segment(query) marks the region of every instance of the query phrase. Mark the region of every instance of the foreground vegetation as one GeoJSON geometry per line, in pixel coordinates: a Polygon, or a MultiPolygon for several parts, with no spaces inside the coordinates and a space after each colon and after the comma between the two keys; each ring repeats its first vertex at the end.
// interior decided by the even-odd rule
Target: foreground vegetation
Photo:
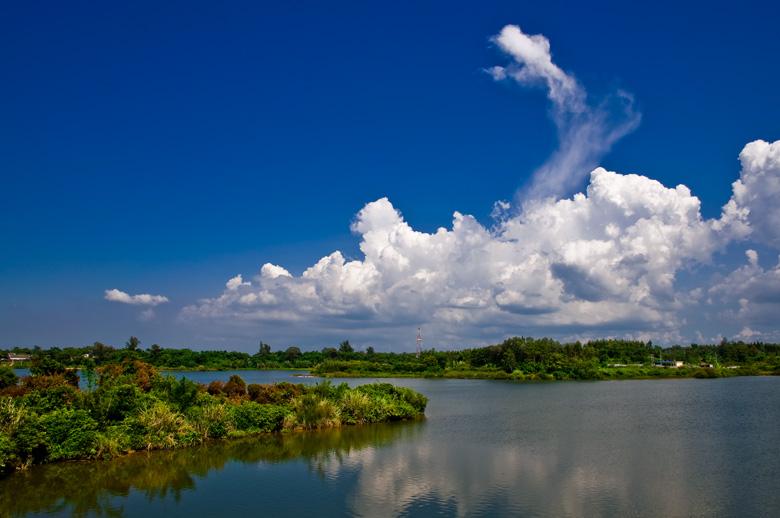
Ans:
{"type": "Polygon", "coordinates": [[[160,375],[154,367],[137,360],[126,360],[120,364],[108,364],[95,371],[84,371],[90,390],[79,390],[76,374],[50,359],[44,359],[35,366],[33,375],[17,380],[9,368],[0,370],[0,472],[22,469],[32,464],[74,459],[108,458],[136,450],[170,449],[199,444],[208,440],[273,432],[330,428],[346,424],[372,423],[415,418],[423,414],[428,399],[413,390],[382,383],[350,388],[345,384],[336,385],[326,382],[312,386],[284,383],[269,385],[246,384],[239,376],[233,376],[226,382],[214,381],[206,387],[186,379],[160,375]]]}

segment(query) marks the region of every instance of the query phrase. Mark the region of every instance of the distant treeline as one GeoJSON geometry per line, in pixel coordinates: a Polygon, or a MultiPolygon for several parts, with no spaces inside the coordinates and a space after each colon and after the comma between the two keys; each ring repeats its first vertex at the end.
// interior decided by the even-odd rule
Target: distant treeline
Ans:
{"type": "Polygon", "coordinates": [[[131,337],[123,348],[115,348],[98,342],[88,347],[39,349],[18,348],[0,353],[28,354],[31,358],[30,367],[53,361],[67,367],[86,367],[121,362],[129,359],[144,361],[158,368],[179,369],[270,369],[288,368],[309,369],[320,375],[356,375],[387,376],[391,375],[512,378],[517,379],[591,379],[669,376],[714,376],[744,374],[780,374],[780,344],[724,341],[716,345],[693,345],[662,348],[649,342],[616,339],[563,343],[547,338],[514,337],[492,346],[446,351],[426,350],[419,355],[412,353],[376,352],[371,346],[359,352],[346,340],[337,347],[326,347],[318,351],[303,351],[296,345],[275,351],[270,345],[261,342],[256,353],[163,348],[155,344],[145,350],[137,338],[131,337]],[[672,372],[654,366],[662,361],[682,361],[685,366],[672,372]]]}
{"type": "Polygon", "coordinates": [[[185,348],[165,348],[155,343],[144,350],[138,337],[130,337],[123,347],[115,347],[98,342],[84,347],[46,348],[35,347],[31,348],[19,347],[4,350],[0,348],[0,361],[10,354],[30,356],[30,361],[14,362],[17,367],[32,367],[37,363],[45,359],[55,361],[66,367],[84,367],[118,363],[128,360],[139,360],[150,364],[157,368],[186,370],[193,369],[219,370],[238,369],[310,369],[327,359],[348,359],[373,354],[373,348],[369,347],[365,353],[357,353],[347,340],[343,342],[337,347],[326,347],[319,351],[302,351],[297,345],[274,351],[270,345],[261,342],[256,353],[252,354],[244,352],[219,350],[210,350],[198,351],[185,348]]]}

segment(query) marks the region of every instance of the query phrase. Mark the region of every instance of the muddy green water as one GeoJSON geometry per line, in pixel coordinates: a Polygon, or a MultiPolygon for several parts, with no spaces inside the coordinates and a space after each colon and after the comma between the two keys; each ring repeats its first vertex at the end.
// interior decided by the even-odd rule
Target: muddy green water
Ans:
{"type": "MultiPolygon", "coordinates": [[[[743,378],[526,384],[475,380],[389,380],[424,392],[430,399],[426,421],[220,442],[186,450],[137,454],[107,462],[65,463],[39,467],[0,480],[0,516],[47,515],[172,517],[183,516],[780,516],[780,377],[747,377],[743,378]]],[[[291,380],[289,372],[241,372],[248,382],[291,380]]],[[[227,378],[230,373],[184,373],[200,382],[227,378]]],[[[354,384],[372,380],[346,380],[354,384]]]]}

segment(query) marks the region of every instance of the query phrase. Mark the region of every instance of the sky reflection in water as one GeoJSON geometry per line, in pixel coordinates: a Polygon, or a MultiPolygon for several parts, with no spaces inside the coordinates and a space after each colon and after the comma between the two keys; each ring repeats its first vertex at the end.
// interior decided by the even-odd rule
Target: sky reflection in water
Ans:
{"type": "MultiPolygon", "coordinates": [[[[714,380],[666,380],[577,383],[523,384],[468,380],[392,380],[424,392],[431,400],[425,421],[221,442],[185,450],[135,455],[101,463],[69,463],[38,467],[0,481],[0,509],[13,516],[28,513],[135,516],[224,516],[227,512],[297,517],[302,514],[370,516],[483,515],[577,516],[778,515],[780,500],[775,490],[780,470],[780,378],[738,378],[714,380]]],[[[203,374],[226,379],[227,372],[203,374]]]]}

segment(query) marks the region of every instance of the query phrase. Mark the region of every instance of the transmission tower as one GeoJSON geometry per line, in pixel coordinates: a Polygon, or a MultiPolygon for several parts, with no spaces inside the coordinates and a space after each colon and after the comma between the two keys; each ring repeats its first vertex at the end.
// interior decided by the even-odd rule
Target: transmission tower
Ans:
{"type": "Polygon", "coordinates": [[[416,340],[416,356],[419,358],[421,354],[422,350],[421,345],[422,347],[422,341],[421,328],[418,327],[417,335],[416,340]]]}

